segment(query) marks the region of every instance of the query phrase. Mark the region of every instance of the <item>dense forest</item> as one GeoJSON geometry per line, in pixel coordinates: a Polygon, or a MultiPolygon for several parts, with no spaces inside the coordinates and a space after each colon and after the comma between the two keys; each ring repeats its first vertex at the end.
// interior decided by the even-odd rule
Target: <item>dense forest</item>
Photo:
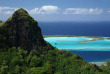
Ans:
{"type": "Polygon", "coordinates": [[[33,19],[28,13],[27,11],[21,8],[21,9],[18,10],[5,22],[0,21],[0,74],[109,74],[110,72],[110,62],[107,62],[106,65],[103,65],[99,67],[95,65],[89,63],[84,60],[79,56],[75,54],[73,54],[69,52],[64,50],[60,50],[50,45],[48,42],[44,41],[41,31],[40,27],[38,26],[38,22],[33,19]]]}

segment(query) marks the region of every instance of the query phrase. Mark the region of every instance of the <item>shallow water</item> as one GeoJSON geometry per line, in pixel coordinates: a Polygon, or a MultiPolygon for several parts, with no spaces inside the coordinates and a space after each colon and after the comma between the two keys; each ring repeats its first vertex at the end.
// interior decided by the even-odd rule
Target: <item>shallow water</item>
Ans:
{"type": "Polygon", "coordinates": [[[70,37],[52,37],[48,38],[45,38],[46,42],[47,41],[55,47],[59,48],[60,49],[72,50],[87,51],[110,51],[110,40],[103,40],[93,41],[89,41],[86,43],[79,42],[79,41],[90,40],[92,39],[90,38],[84,38],[70,37]]]}

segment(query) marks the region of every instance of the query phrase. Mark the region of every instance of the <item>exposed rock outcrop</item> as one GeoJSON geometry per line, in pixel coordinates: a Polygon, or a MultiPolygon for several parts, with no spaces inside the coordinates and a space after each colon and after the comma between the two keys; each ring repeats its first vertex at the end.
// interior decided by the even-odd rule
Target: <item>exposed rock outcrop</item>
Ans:
{"type": "Polygon", "coordinates": [[[3,25],[0,30],[1,30],[0,33],[2,35],[7,38],[4,39],[6,39],[8,44],[9,44],[9,46],[21,47],[26,50],[31,51],[29,50],[34,49],[38,46],[47,46],[47,43],[45,42],[41,33],[41,30],[39,26],[38,27],[38,22],[33,19],[28,13],[27,11],[21,8],[22,9],[20,9],[16,11],[15,12],[12,16],[12,17],[9,18],[3,25]]]}

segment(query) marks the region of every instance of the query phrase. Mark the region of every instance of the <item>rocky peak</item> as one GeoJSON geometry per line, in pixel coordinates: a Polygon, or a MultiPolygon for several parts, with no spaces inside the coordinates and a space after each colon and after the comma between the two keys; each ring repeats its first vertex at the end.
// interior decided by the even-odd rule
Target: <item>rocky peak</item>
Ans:
{"type": "MultiPolygon", "coordinates": [[[[22,22],[23,20],[23,22],[31,19],[32,21],[32,18],[28,13],[27,11],[21,8],[19,10],[15,11],[13,15],[12,14],[12,19],[17,22],[22,22]]],[[[34,19],[33,18],[33,20],[34,20],[34,19]]]]}
{"type": "MultiPolygon", "coordinates": [[[[22,9],[20,9],[16,11],[15,12],[12,16],[12,17],[9,18],[4,24],[5,26],[2,31],[7,32],[7,38],[6,36],[7,40],[11,46],[20,47],[22,47],[24,49],[29,50],[33,49],[37,46],[46,46],[46,42],[44,40],[42,36],[40,27],[38,25],[37,21],[36,21],[29,15],[27,11],[21,8],[22,9]]],[[[4,35],[5,37],[6,35],[6,34],[4,35]]]]}

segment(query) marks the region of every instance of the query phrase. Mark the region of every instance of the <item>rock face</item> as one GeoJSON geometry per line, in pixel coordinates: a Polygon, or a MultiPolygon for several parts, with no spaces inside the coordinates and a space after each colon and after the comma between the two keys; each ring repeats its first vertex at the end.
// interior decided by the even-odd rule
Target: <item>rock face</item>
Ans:
{"type": "Polygon", "coordinates": [[[22,9],[20,9],[16,11],[15,12],[12,16],[13,17],[11,17],[4,23],[3,27],[1,27],[0,35],[1,33],[5,38],[6,36],[7,42],[11,45],[9,46],[21,47],[26,50],[30,50],[33,49],[37,46],[45,46],[47,45],[42,36],[40,27],[38,25],[37,21],[36,21],[29,15],[27,11],[21,8],[22,9]]]}

